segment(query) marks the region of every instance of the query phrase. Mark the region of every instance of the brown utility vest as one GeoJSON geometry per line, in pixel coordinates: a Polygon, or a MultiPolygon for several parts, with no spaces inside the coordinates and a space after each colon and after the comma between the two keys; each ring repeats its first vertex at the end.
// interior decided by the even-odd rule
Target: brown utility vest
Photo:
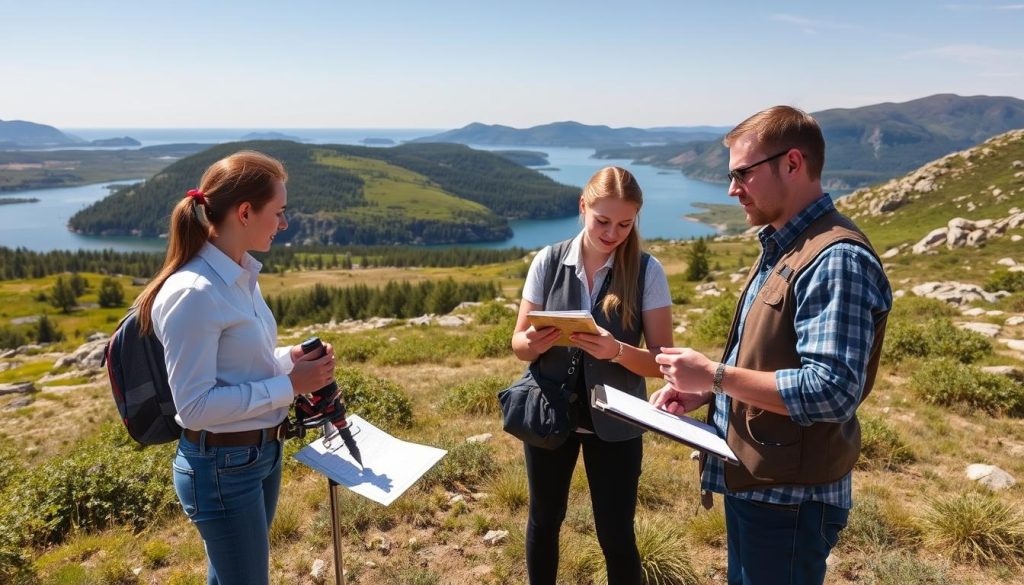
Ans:
{"type": "MultiPolygon", "coordinates": [[[[742,465],[725,465],[726,486],[731,492],[783,485],[817,485],[835,482],[851,471],[858,458],[860,450],[860,426],[856,415],[842,423],[817,422],[803,427],[789,417],[772,413],[731,398],[731,407],[728,419],[727,443],[737,456],[742,465]]],[[[801,274],[825,249],[839,242],[847,242],[863,247],[878,259],[867,238],[850,219],[834,210],[817,219],[783,252],[747,313],[737,353],[736,367],[768,372],[801,367],[801,359],[796,350],[797,336],[794,325],[795,305],[794,285],[801,274]]],[[[861,401],[869,395],[875,379],[885,330],[887,314],[877,320],[861,401]]],[[[726,347],[726,354],[735,341],[743,300],[758,271],[759,261],[752,268],[736,311],[726,347]]],[[[708,416],[709,423],[714,412],[713,403],[708,416]]]]}

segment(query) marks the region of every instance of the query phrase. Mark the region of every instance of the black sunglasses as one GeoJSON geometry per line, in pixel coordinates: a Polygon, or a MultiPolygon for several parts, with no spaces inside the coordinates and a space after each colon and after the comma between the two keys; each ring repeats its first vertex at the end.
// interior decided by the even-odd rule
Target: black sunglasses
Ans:
{"type": "Polygon", "coordinates": [[[787,149],[784,151],[749,165],[729,171],[727,176],[730,180],[740,184],[744,183],[744,175],[757,166],[778,158],[788,153],[792,149],[787,149]]]}

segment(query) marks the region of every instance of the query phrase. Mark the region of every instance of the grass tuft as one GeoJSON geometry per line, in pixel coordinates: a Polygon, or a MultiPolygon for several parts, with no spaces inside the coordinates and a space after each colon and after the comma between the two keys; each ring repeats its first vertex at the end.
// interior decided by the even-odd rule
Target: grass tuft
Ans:
{"type": "Polygon", "coordinates": [[[926,529],[925,537],[928,544],[947,554],[955,561],[973,562],[984,565],[1002,563],[1017,565],[1024,564],[1024,517],[1014,508],[989,495],[972,492],[948,497],[932,502],[924,518],[926,529]]]}
{"type": "Polygon", "coordinates": [[[446,394],[442,401],[441,406],[442,411],[456,413],[482,415],[493,415],[499,412],[499,403],[497,397],[497,393],[508,386],[513,381],[503,376],[490,375],[474,379],[454,387],[446,394]]]}
{"type": "Polygon", "coordinates": [[[489,495],[488,502],[510,513],[515,513],[526,505],[529,500],[529,496],[526,472],[524,468],[516,466],[506,468],[491,478],[487,484],[485,490],[489,495]]]}
{"type": "Polygon", "coordinates": [[[866,579],[866,585],[952,585],[956,582],[950,577],[946,568],[928,563],[905,552],[901,551],[884,553],[880,556],[871,558],[867,565],[868,575],[866,579]]]}

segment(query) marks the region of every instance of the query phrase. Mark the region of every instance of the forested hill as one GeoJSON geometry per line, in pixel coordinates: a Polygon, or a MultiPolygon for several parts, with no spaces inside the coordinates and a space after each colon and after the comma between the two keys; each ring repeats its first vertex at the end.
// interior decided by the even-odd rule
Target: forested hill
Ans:
{"type": "MultiPolygon", "coordinates": [[[[1024,126],[1024,100],[1011,97],[966,96],[939,94],[902,103],[884,103],[858,108],[825,110],[812,113],[822,127],[826,142],[826,164],[823,179],[831,190],[849,189],[868,185],[907,173],[927,162],[952,152],[964,149],[998,134],[1024,126]]],[[[681,169],[687,177],[714,182],[725,182],[729,155],[719,140],[675,145],[607,149],[596,154],[597,158],[629,158],[640,163],[681,169]]]]}
{"type": "Polygon", "coordinates": [[[219,145],[174,163],[144,183],[120,190],[71,217],[70,228],[89,234],[155,236],[166,233],[170,210],[189,188],[195,188],[204,170],[213,162],[238,150],[255,149],[280,159],[289,171],[289,229],[278,237],[282,241],[331,244],[458,243],[501,240],[511,236],[506,218],[549,218],[575,214],[579,189],[556,183],[545,176],[493,154],[451,144],[410,144],[387,149],[340,145],[308,145],[285,141],[250,141],[219,145]]]}

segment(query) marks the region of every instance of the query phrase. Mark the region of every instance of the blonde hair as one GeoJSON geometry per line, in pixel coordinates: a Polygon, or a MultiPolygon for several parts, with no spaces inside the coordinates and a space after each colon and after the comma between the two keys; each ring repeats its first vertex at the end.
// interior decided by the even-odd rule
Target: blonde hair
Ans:
{"type": "MultiPolygon", "coordinates": [[[[820,179],[824,165],[825,143],[820,127],[813,117],[799,109],[783,105],[779,105],[766,109],[751,116],[739,124],[724,137],[723,144],[728,148],[739,138],[751,133],[767,157],[784,148],[800,150],[807,164],[808,176],[813,180],[820,179]]],[[[772,169],[778,169],[773,163],[772,169]]]]}
{"type": "MultiPolygon", "coordinates": [[[[607,319],[616,310],[620,311],[623,329],[631,329],[640,303],[638,282],[641,254],[641,241],[638,228],[639,218],[638,216],[625,241],[615,249],[613,266],[610,285],[602,303],[602,311],[607,319]]],[[[605,167],[594,174],[583,188],[581,196],[588,208],[599,199],[610,197],[627,201],[636,205],[639,213],[643,203],[643,194],[634,176],[628,171],[619,167],[605,167]]]]}
{"type": "Polygon", "coordinates": [[[144,335],[152,331],[151,312],[155,297],[166,280],[196,255],[234,208],[247,201],[257,211],[261,210],[274,195],[275,181],[286,182],[288,177],[283,165],[276,159],[256,151],[241,151],[214,162],[204,173],[200,182],[201,197],[184,196],[175,206],[171,214],[166,257],[162,268],[135,301],[140,330],[144,335]]]}

